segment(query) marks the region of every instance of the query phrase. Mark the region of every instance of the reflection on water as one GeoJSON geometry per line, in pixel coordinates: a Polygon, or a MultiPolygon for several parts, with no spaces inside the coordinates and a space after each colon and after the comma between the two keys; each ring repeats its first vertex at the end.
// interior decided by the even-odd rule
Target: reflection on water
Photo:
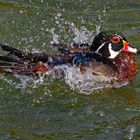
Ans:
{"type": "MultiPolygon", "coordinates": [[[[63,80],[52,80],[47,78],[43,81],[39,79],[34,80],[26,77],[20,77],[21,79],[14,76],[1,74],[0,79],[0,139],[7,140],[35,139],[39,140],[54,139],[67,139],[98,140],[106,139],[110,140],[115,139],[139,139],[140,127],[140,109],[139,111],[140,87],[139,82],[140,74],[137,75],[137,79],[130,85],[119,89],[107,89],[104,91],[90,95],[84,95],[72,90],[63,80]]],[[[77,42],[91,42],[94,35],[101,30],[115,29],[123,32],[127,36],[130,43],[139,48],[140,38],[140,5],[139,1],[127,0],[129,1],[113,0],[76,0],[78,1],[70,0],[42,0],[38,1],[32,0],[0,0],[0,30],[1,35],[0,42],[4,44],[8,44],[24,50],[41,51],[45,51],[51,53],[56,53],[54,48],[49,45],[53,42],[69,43],[74,41],[77,42]]],[[[140,62],[139,58],[136,59],[140,62]]]]}

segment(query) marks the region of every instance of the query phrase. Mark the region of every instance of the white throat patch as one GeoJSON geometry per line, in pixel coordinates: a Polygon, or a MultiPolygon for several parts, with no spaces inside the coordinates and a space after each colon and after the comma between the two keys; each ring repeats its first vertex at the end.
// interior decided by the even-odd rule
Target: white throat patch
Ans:
{"type": "Polygon", "coordinates": [[[110,55],[109,58],[113,59],[122,51],[120,50],[121,51],[116,51],[112,50],[112,47],[110,42],[109,47],[109,51],[110,55]]]}

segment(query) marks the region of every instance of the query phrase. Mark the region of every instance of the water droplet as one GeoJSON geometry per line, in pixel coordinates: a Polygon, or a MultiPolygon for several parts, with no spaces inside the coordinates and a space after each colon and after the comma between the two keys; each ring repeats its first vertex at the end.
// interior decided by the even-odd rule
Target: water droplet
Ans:
{"type": "Polygon", "coordinates": [[[46,45],[45,41],[42,45],[44,47],[46,45]]]}
{"type": "Polygon", "coordinates": [[[58,38],[59,37],[54,31],[56,30],[54,28],[50,30],[50,32],[52,35],[52,41],[50,42],[58,44],[59,43],[58,38]]]}
{"type": "Polygon", "coordinates": [[[61,23],[57,20],[54,22],[57,24],[61,23]]]}
{"type": "Polygon", "coordinates": [[[137,130],[136,129],[135,125],[129,125],[127,128],[127,129],[129,133],[133,133],[137,130]]]}
{"type": "Polygon", "coordinates": [[[57,13],[57,16],[60,17],[61,17],[62,14],[61,13],[57,13]]]}
{"type": "Polygon", "coordinates": [[[128,133],[130,134],[126,135],[126,139],[132,140],[134,138],[134,134],[132,133],[128,133]]]}
{"type": "Polygon", "coordinates": [[[134,136],[136,130],[136,126],[134,125],[129,125],[126,130],[128,134],[124,137],[127,139],[131,140],[135,137],[134,136]]]}
{"type": "Polygon", "coordinates": [[[105,115],[104,111],[97,111],[99,112],[95,113],[101,117],[105,116],[105,115]]]}
{"type": "Polygon", "coordinates": [[[45,20],[42,20],[42,24],[45,24],[45,20]]]}
{"type": "Polygon", "coordinates": [[[18,12],[22,14],[22,13],[25,11],[21,10],[18,12]]]}

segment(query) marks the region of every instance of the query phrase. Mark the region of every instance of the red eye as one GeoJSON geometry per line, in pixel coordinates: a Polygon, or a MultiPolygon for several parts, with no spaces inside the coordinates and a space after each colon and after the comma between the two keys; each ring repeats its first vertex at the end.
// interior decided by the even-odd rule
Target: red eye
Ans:
{"type": "Polygon", "coordinates": [[[119,43],[120,42],[120,38],[116,36],[111,39],[113,43],[119,43]]]}

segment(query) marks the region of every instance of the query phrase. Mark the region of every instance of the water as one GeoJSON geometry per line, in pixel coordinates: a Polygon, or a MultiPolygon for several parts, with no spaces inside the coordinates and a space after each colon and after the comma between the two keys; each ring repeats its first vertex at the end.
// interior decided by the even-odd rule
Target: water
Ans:
{"type": "MultiPolygon", "coordinates": [[[[12,75],[8,75],[0,74],[0,139],[5,140],[47,140],[45,139],[68,140],[102,140],[106,139],[111,140],[134,139],[140,139],[140,83],[140,74],[138,74],[136,80],[128,86],[117,89],[108,89],[88,95],[82,94],[72,89],[62,80],[52,80],[46,78],[44,82],[40,79],[29,79],[26,77],[20,77],[22,80],[12,75]]],[[[114,30],[122,31],[127,37],[130,43],[139,49],[140,39],[140,1],[129,0],[125,1],[117,0],[70,0],[42,0],[38,1],[32,0],[0,0],[0,42],[4,44],[8,44],[24,50],[33,51],[45,51],[51,53],[56,53],[55,49],[50,46],[51,42],[60,42],[69,43],[74,41],[77,42],[91,42],[93,36],[101,30],[116,29],[114,30]]],[[[140,62],[140,58],[137,57],[138,64],[140,62]]]]}

